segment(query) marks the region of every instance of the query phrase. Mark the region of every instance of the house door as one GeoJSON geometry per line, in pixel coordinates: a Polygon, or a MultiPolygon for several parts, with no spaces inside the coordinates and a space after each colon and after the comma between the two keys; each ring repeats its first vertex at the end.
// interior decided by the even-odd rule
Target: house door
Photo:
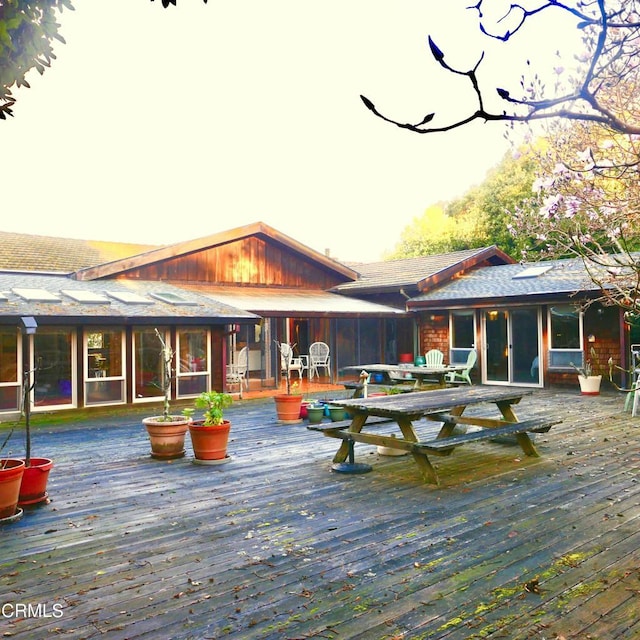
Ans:
{"type": "Polygon", "coordinates": [[[488,383],[535,385],[541,385],[541,375],[539,366],[540,328],[540,314],[537,308],[527,308],[507,309],[495,309],[484,311],[483,319],[485,354],[483,365],[484,380],[488,383]]]}

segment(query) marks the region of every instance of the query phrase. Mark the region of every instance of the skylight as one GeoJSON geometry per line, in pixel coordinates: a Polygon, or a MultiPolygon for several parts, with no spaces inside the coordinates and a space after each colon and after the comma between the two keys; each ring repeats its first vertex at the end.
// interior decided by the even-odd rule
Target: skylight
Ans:
{"type": "Polygon", "coordinates": [[[13,293],[27,301],[32,302],[60,302],[60,298],[56,295],[44,289],[34,288],[12,288],[13,293]]]}
{"type": "Polygon", "coordinates": [[[522,271],[512,277],[512,279],[536,278],[552,269],[554,265],[539,265],[535,266],[529,267],[522,271]]]}
{"type": "Polygon", "coordinates": [[[174,305],[198,305],[195,301],[188,300],[177,294],[172,292],[162,291],[164,292],[151,293],[150,295],[154,298],[166,303],[174,305]]]}
{"type": "Polygon", "coordinates": [[[127,291],[106,291],[107,295],[112,298],[121,302],[128,304],[153,304],[153,301],[146,297],[136,293],[127,291]]]}
{"type": "Polygon", "coordinates": [[[78,302],[85,303],[105,303],[110,304],[110,300],[105,296],[103,294],[84,290],[69,290],[67,289],[60,292],[78,302]]]}

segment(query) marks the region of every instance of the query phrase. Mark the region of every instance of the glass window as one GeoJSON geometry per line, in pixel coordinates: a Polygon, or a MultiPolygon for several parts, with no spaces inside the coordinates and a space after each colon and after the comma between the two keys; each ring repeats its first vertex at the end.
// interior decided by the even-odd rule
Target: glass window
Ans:
{"type": "Polygon", "coordinates": [[[124,329],[103,329],[100,328],[85,332],[84,364],[85,368],[85,405],[125,403],[125,395],[124,362],[125,358],[124,345],[124,329]]]}
{"type": "MultiPolygon", "coordinates": [[[[138,329],[133,331],[134,365],[134,401],[157,400],[163,397],[162,385],[163,371],[163,362],[161,356],[162,347],[153,328],[138,329]]],[[[164,336],[165,342],[169,344],[168,334],[164,336]]],[[[163,330],[158,329],[163,334],[163,330]]]]}
{"type": "Polygon", "coordinates": [[[550,346],[549,357],[549,368],[570,368],[572,363],[579,364],[583,363],[582,336],[582,315],[579,309],[573,305],[557,305],[549,308],[549,342],[550,346]]]}
{"type": "Polygon", "coordinates": [[[459,311],[452,311],[450,317],[450,362],[453,364],[462,364],[466,363],[469,352],[475,347],[475,312],[472,310],[461,310],[459,311]]]}
{"type": "Polygon", "coordinates": [[[209,367],[209,333],[206,329],[190,328],[188,329],[178,329],[177,334],[177,349],[179,356],[179,363],[177,377],[177,397],[195,396],[209,389],[210,372],[209,367]]]}
{"type": "Polygon", "coordinates": [[[74,406],[75,400],[75,376],[73,364],[75,360],[75,343],[73,330],[68,328],[39,328],[37,332],[33,337],[33,348],[34,360],[37,365],[33,395],[34,407],[74,406]]]}
{"type": "Polygon", "coordinates": [[[19,349],[21,344],[19,334],[15,327],[0,328],[0,411],[15,411],[20,409],[20,388],[19,377],[20,373],[19,362],[19,349]]]}

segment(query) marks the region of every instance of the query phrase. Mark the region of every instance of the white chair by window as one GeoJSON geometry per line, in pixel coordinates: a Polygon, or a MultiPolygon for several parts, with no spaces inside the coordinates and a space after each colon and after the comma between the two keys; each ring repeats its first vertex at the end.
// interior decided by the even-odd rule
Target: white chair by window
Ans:
{"type": "Polygon", "coordinates": [[[305,370],[308,370],[308,358],[306,355],[296,356],[293,355],[293,351],[290,345],[286,343],[280,343],[281,365],[281,370],[284,374],[286,371],[286,360],[289,359],[289,370],[290,374],[294,371],[298,373],[300,381],[301,380],[305,370]]]}
{"type": "Polygon", "coordinates": [[[319,376],[319,369],[324,369],[331,380],[330,353],[330,348],[325,342],[313,342],[309,348],[309,379],[312,380],[314,376],[319,376]]]}
{"type": "Polygon", "coordinates": [[[451,372],[446,375],[447,382],[452,383],[465,383],[471,385],[472,383],[470,376],[470,374],[477,361],[477,353],[475,349],[473,349],[469,352],[465,368],[465,369],[459,372],[451,372]]]}
{"type": "Polygon", "coordinates": [[[240,397],[242,397],[242,391],[243,383],[248,392],[248,347],[243,347],[237,355],[237,361],[234,363],[228,364],[226,368],[226,381],[228,386],[238,385],[240,397]]]}
{"type": "Polygon", "coordinates": [[[441,351],[436,349],[432,349],[425,354],[425,365],[428,367],[434,367],[442,366],[444,362],[444,355],[441,351]]]}

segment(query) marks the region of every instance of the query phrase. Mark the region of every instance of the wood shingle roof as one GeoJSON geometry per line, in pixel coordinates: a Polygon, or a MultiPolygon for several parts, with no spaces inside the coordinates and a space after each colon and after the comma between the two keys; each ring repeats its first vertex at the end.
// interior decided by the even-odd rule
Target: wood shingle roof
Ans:
{"type": "Polygon", "coordinates": [[[157,248],[157,245],[146,245],[95,240],[85,240],[25,234],[0,231],[0,270],[25,271],[35,271],[68,273],[88,267],[135,255],[157,248]]]}
{"type": "Polygon", "coordinates": [[[349,265],[361,276],[357,281],[340,284],[333,290],[345,294],[362,294],[377,293],[405,288],[412,292],[422,291],[426,288],[440,283],[471,268],[488,265],[511,263],[515,261],[495,246],[490,246],[441,254],[370,263],[361,263],[349,265]]]}

